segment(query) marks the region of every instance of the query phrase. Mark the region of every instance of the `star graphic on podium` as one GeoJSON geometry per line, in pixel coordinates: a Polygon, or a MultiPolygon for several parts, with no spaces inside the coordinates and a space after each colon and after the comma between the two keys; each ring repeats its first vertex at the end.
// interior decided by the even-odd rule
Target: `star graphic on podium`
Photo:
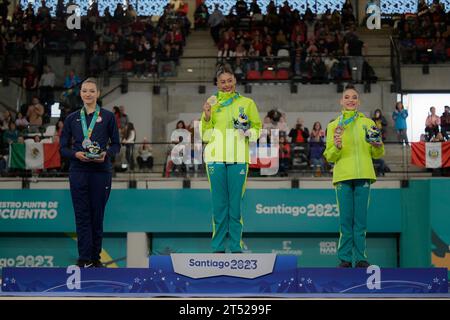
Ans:
{"type": "Polygon", "coordinates": [[[309,284],[313,283],[312,282],[312,281],[309,277],[307,280],[308,285],[309,284]]]}

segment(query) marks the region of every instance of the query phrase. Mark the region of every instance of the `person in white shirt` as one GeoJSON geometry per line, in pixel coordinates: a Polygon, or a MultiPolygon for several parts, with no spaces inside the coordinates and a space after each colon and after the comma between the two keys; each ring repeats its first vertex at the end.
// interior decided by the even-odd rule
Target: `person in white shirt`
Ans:
{"type": "Polygon", "coordinates": [[[46,109],[46,111],[51,111],[49,110],[54,100],[54,93],[53,89],[55,85],[56,76],[49,65],[45,65],[47,66],[44,66],[44,72],[41,77],[39,83],[40,97],[40,101],[42,102],[46,109]]]}

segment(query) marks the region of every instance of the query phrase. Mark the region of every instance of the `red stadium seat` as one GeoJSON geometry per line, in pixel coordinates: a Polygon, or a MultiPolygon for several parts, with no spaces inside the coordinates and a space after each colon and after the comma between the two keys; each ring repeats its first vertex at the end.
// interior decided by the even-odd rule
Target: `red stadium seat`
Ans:
{"type": "Polygon", "coordinates": [[[264,70],[262,74],[262,79],[267,80],[274,80],[276,79],[276,75],[274,71],[268,70],[264,70]]]}
{"type": "Polygon", "coordinates": [[[133,61],[129,60],[125,60],[121,61],[121,67],[122,71],[131,71],[133,68],[133,61]]]}
{"type": "Polygon", "coordinates": [[[446,53],[447,53],[447,57],[450,58],[450,48],[447,48],[446,53]]]}
{"type": "Polygon", "coordinates": [[[286,69],[279,69],[276,74],[277,79],[280,80],[288,80],[289,78],[289,71],[286,69]]]}
{"type": "Polygon", "coordinates": [[[246,79],[249,80],[260,80],[261,78],[261,73],[259,71],[255,70],[250,70],[247,72],[246,79]]]}

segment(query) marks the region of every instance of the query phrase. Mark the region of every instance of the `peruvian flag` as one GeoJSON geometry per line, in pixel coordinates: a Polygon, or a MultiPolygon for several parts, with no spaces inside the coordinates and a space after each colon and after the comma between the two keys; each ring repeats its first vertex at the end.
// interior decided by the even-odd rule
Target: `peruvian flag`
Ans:
{"type": "Polygon", "coordinates": [[[9,164],[10,168],[25,169],[59,168],[61,164],[59,149],[59,143],[15,143],[10,145],[10,151],[9,164]]]}
{"type": "Polygon", "coordinates": [[[435,168],[450,167],[450,142],[416,142],[411,144],[412,148],[412,164],[422,167],[431,168],[435,168]]]}

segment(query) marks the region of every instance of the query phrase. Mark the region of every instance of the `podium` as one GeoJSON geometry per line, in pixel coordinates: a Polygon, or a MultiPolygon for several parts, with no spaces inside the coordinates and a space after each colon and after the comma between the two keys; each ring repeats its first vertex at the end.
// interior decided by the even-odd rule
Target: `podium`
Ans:
{"type": "Polygon", "coordinates": [[[70,266],[66,268],[2,268],[2,282],[0,295],[29,294],[41,295],[88,296],[96,295],[121,296],[190,296],[194,295],[233,296],[269,296],[298,297],[316,295],[323,297],[350,294],[370,295],[375,294],[396,294],[400,297],[406,294],[426,295],[433,294],[448,295],[448,283],[446,268],[383,269],[373,265],[368,268],[350,269],[328,268],[297,268],[297,256],[269,254],[173,254],[169,256],[150,256],[148,268],[80,268],[76,266],[70,266]]]}

